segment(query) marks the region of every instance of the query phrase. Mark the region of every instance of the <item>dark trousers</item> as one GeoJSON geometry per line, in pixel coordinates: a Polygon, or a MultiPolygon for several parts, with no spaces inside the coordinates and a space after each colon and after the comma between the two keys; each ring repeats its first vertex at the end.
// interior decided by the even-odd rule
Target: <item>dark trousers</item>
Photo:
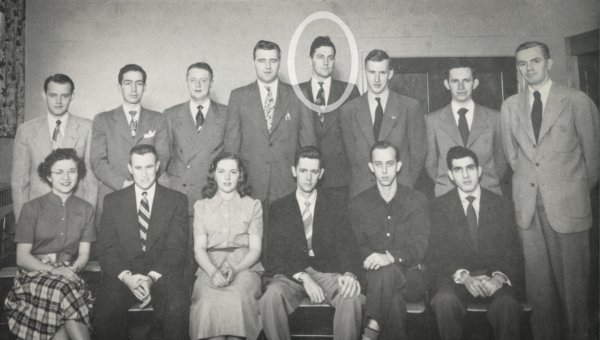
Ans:
{"type": "Polygon", "coordinates": [[[377,321],[380,327],[380,331],[378,340],[390,340],[407,339],[406,326],[406,301],[416,301],[423,297],[425,290],[424,278],[420,270],[406,268],[393,264],[381,268],[377,270],[370,270],[366,272],[367,289],[366,294],[366,317],[377,321]]]}
{"type": "Polygon", "coordinates": [[[450,280],[446,280],[438,285],[438,289],[431,301],[431,305],[436,317],[439,332],[441,340],[461,339],[463,335],[464,321],[467,305],[471,302],[484,302],[488,304],[487,317],[494,331],[495,339],[510,340],[518,340],[520,337],[520,323],[522,312],[522,308],[514,295],[513,289],[509,286],[505,285],[495,293],[492,297],[486,298],[474,298],[463,285],[459,285],[450,280]]]}
{"type": "MultiPolygon", "coordinates": [[[[154,309],[153,315],[152,332],[162,331],[163,339],[181,340],[189,338],[188,322],[189,316],[189,299],[179,277],[175,279],[163,276],[152,285],[151,290],[152,299],[151,303],[154,309]]],[[[99,290],[95,305],[93,322],[94,338],[98,340],[128,340],[128,310],[132,304],[138,301],[125,284],[115,277],[105,277],[99,290]]]]}

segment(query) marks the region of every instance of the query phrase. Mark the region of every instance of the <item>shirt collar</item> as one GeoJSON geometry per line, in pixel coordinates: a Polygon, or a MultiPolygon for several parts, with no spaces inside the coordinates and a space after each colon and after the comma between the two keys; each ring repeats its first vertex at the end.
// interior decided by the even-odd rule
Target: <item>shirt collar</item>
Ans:
{"type": "Polygon", "coordinates": [[[139,103],[134,105],[129,104],[127,103],[123,103],[122,108],[123,106],[123,110],[127,118],[128,118],[127,121],[129,121],[131,120],[131,116],[129,113],[129,111],[136,111],[135,118],[136,120],[139,119],[140,114],[141,110],[141,106],[139,103]]]}
{"type": "Polygon", "coordinates": [[[61,130],[63,130],[65,125],[67,124],[69,117],[69,112],[67,112],[61,116],[58,117],[48,112],[47,115],[48,122],[52,129],[53,130],[56,124],[56,121],[59,120],[61,121],[61,130]]]}
{"type": "Polygon", "coordinates": [[[462,108],[466,108],[468,111],[468,113],[473,113],[474,111],[475,104],[473,100],[472,99],[465,103],[459,103],[453,100],[452,99],[451,104],[452,112],[456,115],[458,114],[458,110],[462,108]]]}
{"type": "Polygon", "coordinates": [[[307,197],[304,196],[299,188],[297,188],[296,193],[296,197],[300,207],[301,207],[301,212],[303,208],[304,209],[306,201],[307,202],[309,202],[311,207],[314,207],[314,205],[316,201],[317,195],[317,191],[316,189],[307,197]]]}
{"type": "Polygon", "coordinates": [[[311,78],[311,83],[313,90],[316,89],[318,90],[320,88],[319,83],[319,82],[323,82],[323,87],[325,90],[329,89],[331,85],[332,79],[333,78],[329,77],[324,80],[320,80],[316,78],[312,77],[314,78],[311,78]]]}
{"type": "Polygon", "coordinates": [[[379,97],[380,99],[381,97],[381,104],[384,111],[385,111],[386,106],[389,95],[389,88],[387,88],[381,93],[376,95],[369,91],[367,91],[369,103],[371,104],[373,109],[377,107],[377,103],[375,98],[379,97]]]}
{"type": "MultiPolygon", "coordinates": [[[[537,90],[540,94],[541,100],[544,105],[547,101],[552,84],[552,80],[548,78],[548,81],[538,90],[537,90]]],[[[532,94],[536,91],[533,87],[529,86],[528,85],[528,92],[531,104],[532,103],[533,103],[534,98],[532,94]]]]}
{"type": "Polygon", "coordinates": [[[262,91],[266,91],[265,87],[268,86],[271,88],[271,91],[275,97],[277,92],[278,86],[278,78],[276,78],[273,82],[269,83],[265,83],[260,80],[257,79],[257,81],[258,85],[261,90],[262,91]]]}
{"type": "Polygon", "coordinates": [[[226,203],[230,204],[232,210],[236,211],[240,210],[239,206],[241,205],[241,198],[237,190],[231,198],[227,200],[222,197],[217,190],[213,197],[209,199],[207,203],[207,207],[208,207],[210,211],[215,211],[222,205],[226,203]]]}
{"type": "Polygon", "coordinates": [[[156,187],[156,183],[155,183],[149,188],[145,190],[144,190],[140,188],[134,183],[135,192],[136,196],[136,201],[140,201],[142,197],[142,193],[145,192],[147,192],[147,197],[149,201],[152,201],[155,193],[156,187]]]}
{"type": "Polygon", "coordinates": [[[210,107],[210,98],[207,98],[206,100],[198,104],[192,100],[189,101],[189,105],[190,111],[194,116],[194,118],[197,113],[198,109],[198,106],[201,105],[203,106],[202,111],[204,113],[208,112],[208,108],[210,107]]]}
{"type": "Polygon", "coordinates": [[[472,193],[465,193],[458,188],[457,189],[461,202],[463,202],[468,201],[465,199],[469,196],[471,196],[475,197],[475,201],[479,201],[481,196],[481,187],[479,183],[472,193]]]}

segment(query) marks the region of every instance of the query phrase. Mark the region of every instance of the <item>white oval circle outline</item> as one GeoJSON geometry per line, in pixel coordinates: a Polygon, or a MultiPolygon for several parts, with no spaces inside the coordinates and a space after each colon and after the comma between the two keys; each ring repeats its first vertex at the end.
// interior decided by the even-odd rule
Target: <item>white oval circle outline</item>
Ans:
{"type": "Polygon", "coordinates": [[[336,109],[344,103],[351,93],[358,77],[358,51],[356,41],[349,27],[336,15],[327,11],[319,11],[308,16],[296,29],[291,39],[288,51],[288,72],[293,89],[296,95],[302,102],[306,106],[314,111],[323,113],[330,112],[336,109]],[[343,31],[350,46],[351,60],[351,70],[349,79],[345,90],[341,97],[333,104],[322,107],[313,103],[305,97],[298,84],[295,66],[295,57],[297,46],[300,36],[308,24],[320,19],[325,19],[335,22],[343,31]]]}

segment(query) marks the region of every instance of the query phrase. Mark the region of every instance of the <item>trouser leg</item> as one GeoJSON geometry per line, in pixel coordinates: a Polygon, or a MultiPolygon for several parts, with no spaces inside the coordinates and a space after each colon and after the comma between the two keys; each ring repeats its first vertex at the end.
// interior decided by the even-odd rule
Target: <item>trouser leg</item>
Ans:
{"type": "Polygon", "coordinates": [[[287,340],[291,339],[289,327],[288,317],[299,305],[303,297],[303,287],[282,275],[276,275],[268,285],[265,292],[259,301],[260,315],[265,335],[269,340],[287,340]]]}
{"type": "Polygon", "coordinates": [[[522,313],[522,308],[520,304],[516,299],[510,287],[505,285],[494,294],[488,308],[487,317],[494,330],[495,339],[500,340],[516,340],[520,339],[520,324],[522,313]]]}

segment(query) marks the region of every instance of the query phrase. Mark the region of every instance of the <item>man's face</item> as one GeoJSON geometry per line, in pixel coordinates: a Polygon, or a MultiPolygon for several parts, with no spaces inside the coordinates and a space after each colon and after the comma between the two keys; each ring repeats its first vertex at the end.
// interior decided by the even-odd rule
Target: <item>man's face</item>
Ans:
{"type": "Polygon", "coordinates": [[[469,101],[471,98],[473,90],[477,87],[479,83],[477,79],[473,79],[472,71],[471,68],[466,67],[464,68],[454,68],[449,71],[448,78],[444,80],[444,84],[447,89],[450,90],[453,100],[457,102],[463,103],[469,101]]]}
{"type": "Polygon", "coordinates": [[[314,75],[323,79],[330,77],[333,71],[334,66],[335,62],[335,53],[333,48],[329,46],[322,46],[315,49],[314,53],[311,59],[312,70],[314,75]]]}
{"type": "Polygon", "coordinates": [[[402,163],[396,160],[395,150],[390,147],[383,149],[375,149],[372,154],[372,161],[368,165],[370,169],[374,174],[379,185],[383,187],[387,187],[393,185],[396,180],[396,174],[400,171],[402,163]]]}
{"type": "Polygon", "coordinates": [[[154,184],[156,179],[156,175],[159,169],[160,163],[155,157],[153,153],[147,153],[142,155],[135,154],[131,155],[131,159],[128,165],[128,169],[130,173],[133,177],[134,182],[137,187],[143,190],[147,190],[154,184]]]}
{"type": "Polygon", "coordinates": [[[193,68],[189,70],[186,78],[189,92],[192,99],[197,102],[202,102],[206,100],[209,96],[211,87],[213,83],[210,73],[206,69],[193,68]]]}
{"type": "Polygon", "coordinates": [[[119,85],[124,102],[134,105],[138,104],[142,99],[145,88],[145,86],[142,73],[138,71],[129,71],[123,74],[122,82],[119,85]]]}
{"type": "Polygon", "coordinates": [[[324,170],[320,166],[320,162],[318,159],[304,158],[300,158],[296,167],[292,166],[292,172],[297,181],[297,187],[302,191],[308,194],[314,191],[319,179],[323,176],[324,170]]]}
{"type": "Polygon", "coordinates": [[[529,85],[533,87],[544,84],[549,77],[549,72],[553,63],[552,59],[545,59],[541,49],[538,45],[531,48],[520,51],[516,53],[516,61],[519,72],[529,85]]]}
{"type": "Polygon", "coordinates": [[[279,63],[279,59],[277,51],[276,49],[271,50],[257,49],[255,55],[254,61],[257,78],[261,81],[265,83],[271,83],[276,79],[278,75],[279,63]]]}
{"type": "Polygon", "coordinates": [[[465,158],[456,159],[452,160],[452,168],[448,171],[448,175],[451,180],[455,183],[459,190],[465,193],[472,193],[476,188],[479,182],[479,179],[482,173],[482,169],[480,166],[476,166],[474,160],[470,157],[463,157],[465,158]]]}
{"type": "Polygon", "coordinates": [[[389,69],[389,60],[384,60],[382,61],[367,61],[365,66],[368,88],[369,91],[375,95],[380,94],[386,89],[388,85],[388,81],[392,78],[393,74],[393,70],[389,69]]]}
{"type": "Polygon", "coordinates": [[[69,83],[63,84],[56,83],[51,81],[48,85],[46,92],[44,93],[44,97],[47,107],[49,113],[53,115],[58,117],[63,115],[68,112],[69,106],[73,96],[71,86],[69,83]]]}

